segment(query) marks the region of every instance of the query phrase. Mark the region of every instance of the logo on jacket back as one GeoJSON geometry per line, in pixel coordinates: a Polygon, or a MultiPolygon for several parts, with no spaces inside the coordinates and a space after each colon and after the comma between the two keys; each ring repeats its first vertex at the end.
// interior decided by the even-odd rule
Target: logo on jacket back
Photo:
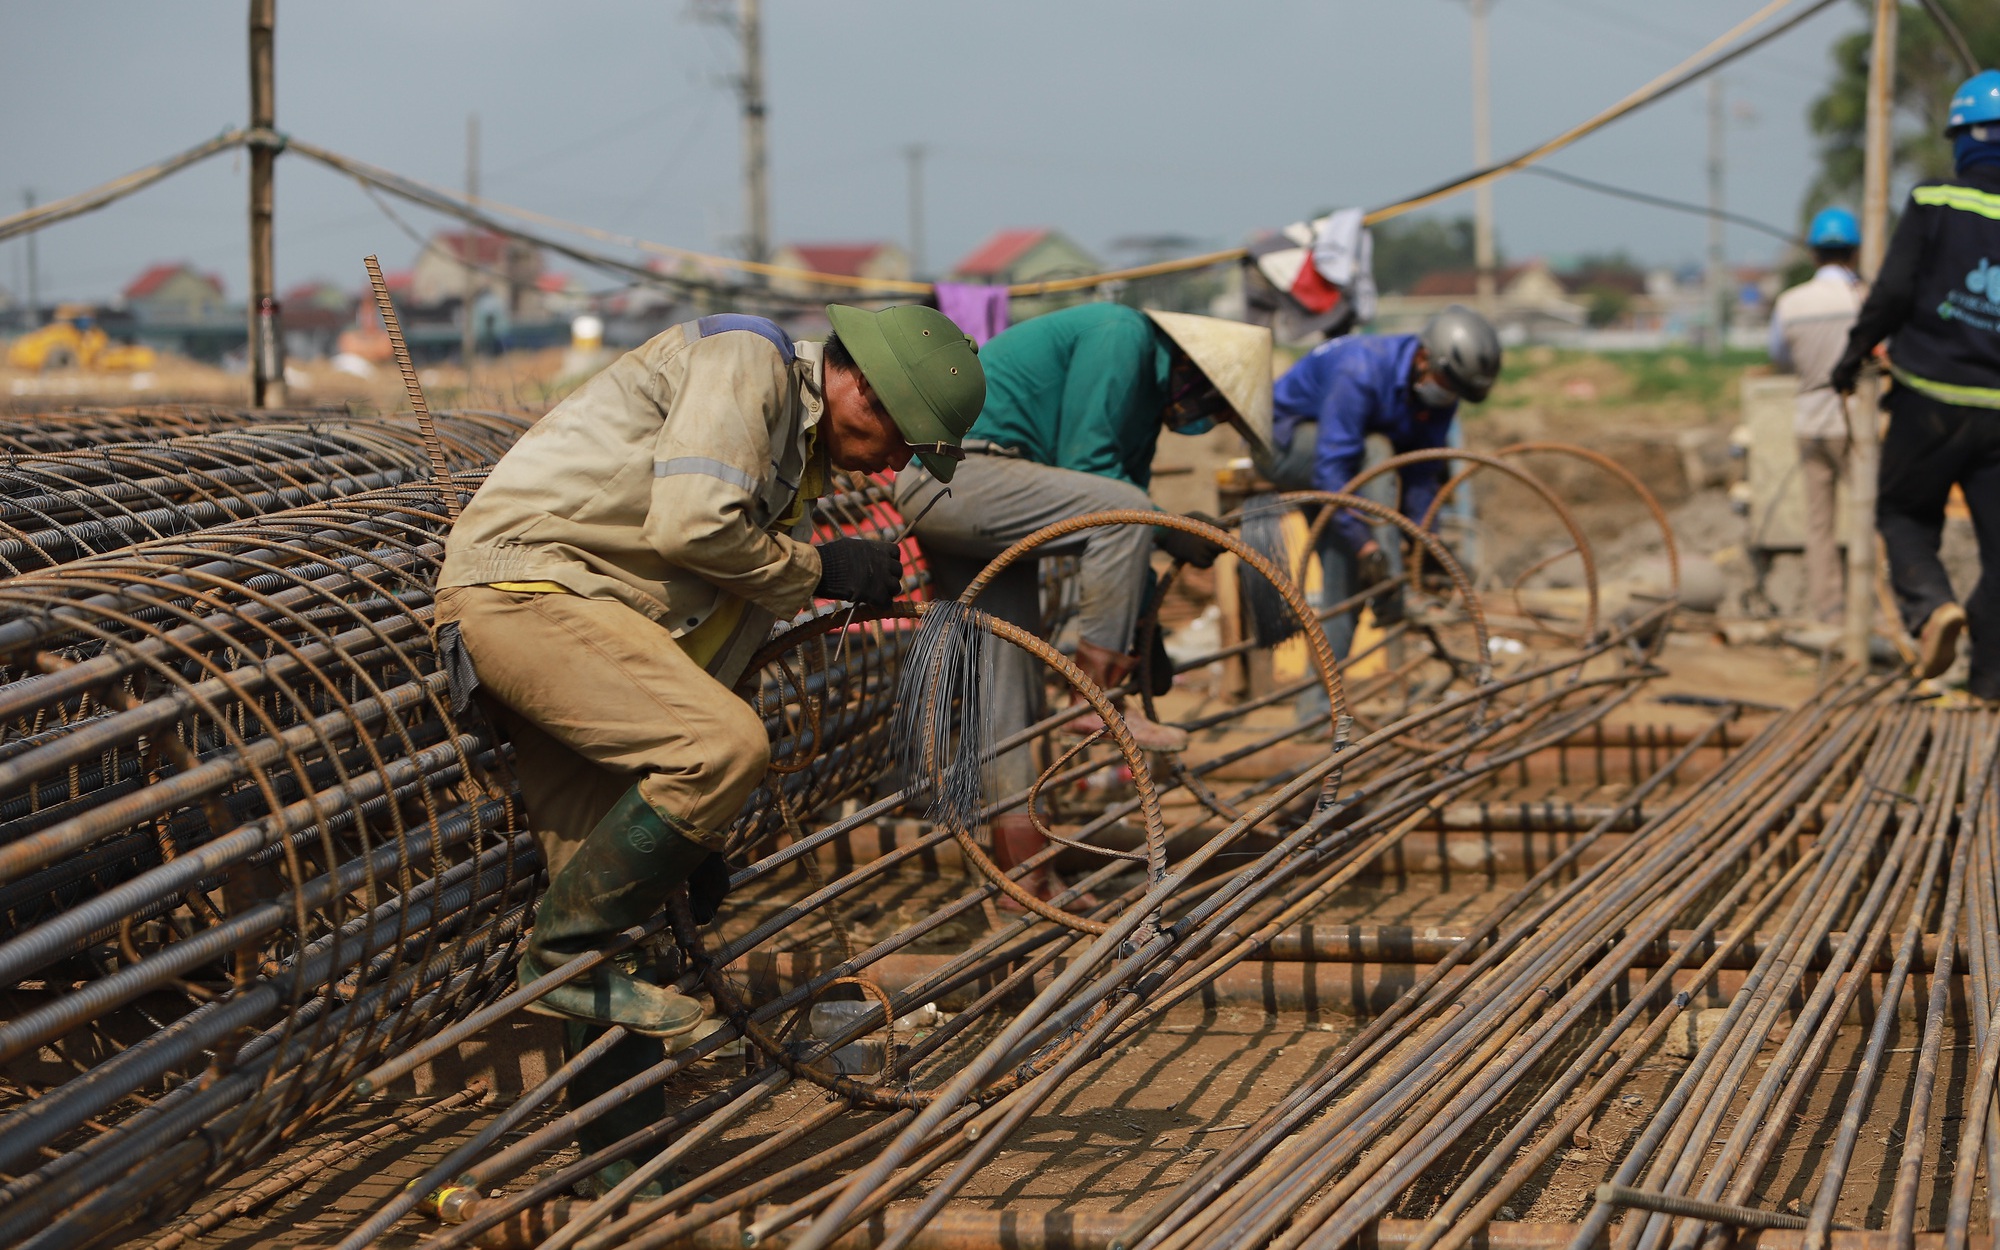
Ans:
{"type": "Polygon", "coordinates": [[[1993,265],[1989,258],[1982,257],[1975,268],[1966,273],[1962,290],[1955,288],[1946,291],[1936,311],[1940,320],[1959,323],[1988,333],[2000,333],[2000,266],[1993,265]]]}

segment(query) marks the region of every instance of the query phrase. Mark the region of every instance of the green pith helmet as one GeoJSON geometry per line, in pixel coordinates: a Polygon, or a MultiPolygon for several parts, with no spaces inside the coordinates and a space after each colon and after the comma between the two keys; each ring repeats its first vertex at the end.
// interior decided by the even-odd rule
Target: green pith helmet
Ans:
{"type": "Polygon", "coordinates": [[[943,453],[921,450],[924,445],[944,444],[956,448],[983,408],[987,384],[973,342],[941,311],[920,305],[900,305],[872,312],[840,304],[826,307],[829,322],[908,443],[919,447],[918,456],[937,481],[950,482],[957,460],[943,453]]]}

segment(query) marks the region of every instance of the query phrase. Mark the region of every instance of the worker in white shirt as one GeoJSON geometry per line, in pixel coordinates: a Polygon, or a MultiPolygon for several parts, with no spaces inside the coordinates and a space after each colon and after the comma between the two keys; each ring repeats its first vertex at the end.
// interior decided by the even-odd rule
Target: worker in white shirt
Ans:
{"type": "Polygon", "coordinates": [[[1845,208],[1828,207],[1812,218],[1807,239],[1818,267],[1809,281],[1785,290],[1776,301],[1770,327],[1769,352],[1775,366],[1797,374],[1794,426],[1805,499],[1805,552],[1808,611],[1820,622],[1837,622],[1843,615],[1844,579],[1838,544],[1837,485],[1846,473],[1849,433],[1840,396],[1830,385],[1830,372],[1841,355],[1865,294],[1853,265],[1861,234],[1854,214],[1845,208]]]}

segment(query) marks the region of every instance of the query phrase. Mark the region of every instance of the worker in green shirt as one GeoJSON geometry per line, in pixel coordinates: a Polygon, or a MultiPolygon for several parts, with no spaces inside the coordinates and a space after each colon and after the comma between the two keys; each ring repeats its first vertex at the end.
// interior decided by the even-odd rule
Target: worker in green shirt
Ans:
{"type": "MultiPolygon", "coordinates": [[[[951,494],[924,513],[943,486],[916,465],[898,475],[897,500],[907,516],[923,513],[915,529],[939,598],[953,598],[1000,551],[1046,525],[1102,510],[1156,508],[1146,493],[1161,430],[1194,436],[1224,420],[1240,428],[1256,449],[1267,445],[1272,411],[1271,335],[1266,328],[1188,314],[1141,311],[1113,303],[1091,303],[1033,318],[997,336],[979,352],[988,385],[985,407],[962,443],[968,459],[957,467],[951,494]]],[[[1133,635],[1150,583],[1149,556],[1155,546],[1196,567],[1208,567],[1217,549],[1181,530],[1130,525],[1092,528],[1037,549],[1037,555],[1080,557],[1077,666],[1107,691],[1122,684],[1137,665],[1133,635]]],[[[1000,647],[992,699],[995,737],[1003,739],[1039,718],[1040,674],[1029,656],[1014,647],[1000,647]]],[[[982,592],[977,605],[1002,620],[1039,632],[1043,618],[1036,560],[1015,562],[982,592]]],[[[1047,845],[1023,808],[1000,816],[991,827],[994,859],[1010,869],[1047,845]]],[[[1155,723],[1129,702],[1121,709],[1132,736],[1143,750],[1173,753],[1188,745],[1184,730],[1155,723]]],[[[1002,756],[991,775],[989,800],[1024,790],[1035,777],[1031,751],[1023,747],[1002,756]]],[[[1050,874],[1038,873],[1022,884],[1045,899],[1061,890],[1050,874]]],[[[1092,733],[1101,723],[1086,711],[1064,729],[1092,733]]]]}

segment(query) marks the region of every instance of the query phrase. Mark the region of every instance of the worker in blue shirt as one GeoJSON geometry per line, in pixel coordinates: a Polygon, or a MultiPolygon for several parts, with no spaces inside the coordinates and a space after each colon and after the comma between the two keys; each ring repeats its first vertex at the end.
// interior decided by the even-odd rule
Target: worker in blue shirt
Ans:
{"type": "MultiPolygon", "coordinates": [[[[1273,444],[1285,450],[1266,471],[1280,489],[1341,490],[1363,468],[1368,434],[1384,435],[1395,453],[1448,447],[1459,401],[1483,402],[1497,379],[1503,354],[1495,327],[1473,310],[1455,304],[1438,313],[1415,335],[1342,337],[1319,345],[1276,382],[1273,407],[1273,444]]],[[[1326,527],[1318,548],[1322,575],[1318,606],[1324,608],[1390,576],[1390,561],[1365,517],[1345,510],[1326,527]]],[[[1420,462],[1400,470],[1400,512],[1421,521],[1447,477],[1446,460],[1420,462]]],[[[1353,613],[1345,613],[1325,623],[1335,654],[1344,658],[1353,639],[1353,613]]],[[[1377,604],[1378,617],[1394,609],[1392,599],[1377,604]]]]}

